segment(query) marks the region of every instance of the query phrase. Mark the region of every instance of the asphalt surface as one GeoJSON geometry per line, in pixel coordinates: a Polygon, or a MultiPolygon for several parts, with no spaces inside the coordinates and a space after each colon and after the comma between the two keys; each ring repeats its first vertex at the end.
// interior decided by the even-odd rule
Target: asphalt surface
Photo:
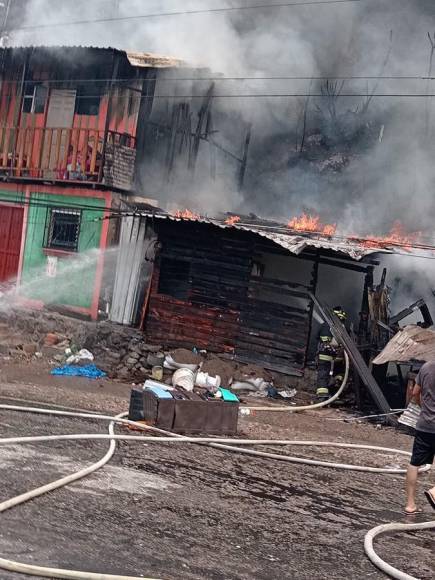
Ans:
{"type": "MultiPolygon", "coordinates": [[[[240,580],[386,578],[365,558],[362,540],[367,530],[378,524],[393,521],[407,521],[403,515],[403,477],[332,470],[253,458],[196,446],[146,445],[142,443],[121,443],[111,463],[87,479],[0,514],[0,556],[30,563],[90,571],[170,579],[240,580]]],[[[99,459],[107,450],[108,442],[55,443],[0,447],[0,501],[74,471],[99,459]]],[[[241,421],[241,436],[335,440],[369,443],[409,449],[411,439],[390,429],[378,429],[374,426],[342,423],[343,412],[328,410],[297,415],[263,415],[241,421]]],[[[11,403],[6,397],[24,398],[108,411],[114,414],[128,407],[128,392],[125,387],[89,384],[76,389],[71,381],[48,386],[17,381],[0,384],[0,402],[11,403]]],[[[377,542],[378,553],[390,563],[421,579],[435,578],[434,548],[435,538],[432,532],[384,537],[377,542]]],[[[106,425],[79,419],[63,419],[4,411],[0,411],[0,437],[59,433],[106,432],[106,425]]],[[[395,454],[385,455],[337,450],[319,450],[318,455],[325,459],[375,465],[406,465],[406,460],[395,454]]],[[[424,476],[420,492],[420,503],[425,513],[415,521],[434,520],[434,513],[424,501],[422,491],[434,477],[424,476]]],[[[1,571],[0,579],[32,578],[1,571]]],[[[312,456],[313,449],[290,449],[296,455],[312,456]]]]}

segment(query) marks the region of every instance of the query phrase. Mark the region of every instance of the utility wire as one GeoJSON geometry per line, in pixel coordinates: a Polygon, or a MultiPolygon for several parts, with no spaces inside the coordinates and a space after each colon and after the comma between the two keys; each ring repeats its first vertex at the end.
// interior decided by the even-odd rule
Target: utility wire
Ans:
{"type": "MultiPolygon", "coordinates": [[[[97,78],[75,79],[68,78],[62,79],[50,79],[44,80],[40,79],[24,80],[22,84],[42,84],[47,85],[63,83],[76,83],[81,84],[90,83],[94,84],[115,82],[124,83],[146,82],[151,83],[159,82],[163,83],[170,82],[184,82],[188,81],[209,82],[224,82],[228,81],[232,82],[255,81],[278,81],[297,80],[304,81],[327,80],[369,80],[422,81],[435,80],[435,76],[402,76],[398,75],[386,76],[376,76],[350,75],[344,76],[330,75],[328,76],[258,76],[254,77],[244,76],[231,77],[219,76],[198,77],[170,76],[154,78],[97,78]]],[[[10,80],[6,79],[2,81],[2,85],[22,83],[18,80],[10,80]]]]}
{"type": "Polygon", "coordinates": [[[89,24],[100,23],[120,22],[179,16],[187,16],[205,14],[221,14],[233,12],[246,11],[262,9],[271,9],[292,7],[305,6],[337,5],[342,4],[357,4],[368,0],[309,0],[301,2],[290,2],[271,4],[262,4],[228,7],[219,7],[207,9],[161,12],[145,14],[140,14],[133,16],[122,16],[93,19],[74,20],[67,22],[60,21],[52,23],[28,25],[14,28],[13,31],[28,31],[60,27],[65,27],[89,24]]]}
{"type": "MultiPolygon", "coordinates": [[[[258,98],[294,98],[303,97],[322,98],[331,99],[330,95],[318,93],[236,93],[232,94],[213,94],[212,99],[229,98],[241,98],[245,99],[258,98]]],[[[369,96],[373,98],[430,98],[435,97],[435,93],[377,93],[369,96]]],[[[152,100],[157,99],[204,99],[205,94],[190,94],[176,95],[173,94],[169,95],[139,95],[136,99],[148,99],[152,100]]],[[[340,93],[336,98],[366,98],[370,95],[366,93],[340,93]]],[[[105,95],[78,95],[76,99],[92,99],[101,98],[105,95]]],[[[117,98],[116,95],[112,98],[117,98]]]]}

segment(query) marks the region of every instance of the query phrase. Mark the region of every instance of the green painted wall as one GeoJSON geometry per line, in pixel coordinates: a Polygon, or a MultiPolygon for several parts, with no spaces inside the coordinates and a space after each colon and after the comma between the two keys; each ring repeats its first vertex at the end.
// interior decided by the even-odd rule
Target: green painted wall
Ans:
{"type": "MultiPolygon", "coordinates": [[[[21,283],[21,293],[28,298],[42,301],[47,304],[53,304],[87,308],[91,307],[94,289],[96,265],[99,252],[102,223],[98,218],[103,217],[105,203],[104,199],[48,194],[50,193],[32,193],[28,216],[27,232],[26,236],[23,269],[21,283]],[[44,240],[47,215],[49,211],[47,205],[60,208],[77,208],[78,205],[82,211],[78,253],[66,257],[58,257],[57,262],[56,277],[47,277],[47,256],[44,252],[44,240]]],[[[8,199],[16,201],[23,201],[23,194],[14,194],[0,191],[0,199],[8,199]]]]}

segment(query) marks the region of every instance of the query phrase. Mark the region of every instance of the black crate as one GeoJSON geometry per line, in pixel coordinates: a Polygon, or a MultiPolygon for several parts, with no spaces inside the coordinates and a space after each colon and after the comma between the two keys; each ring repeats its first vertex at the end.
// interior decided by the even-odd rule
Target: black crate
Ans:
{"type": "Polygon", "coordinates": [[[131,420],[145,421],[149,424],[159,428],[177,433],[190,434],[231,435],[237,434],[239,403],[219,400],[204,400],[191,394],[191,399],[180,400],[172,399],[160,399],[151,391],[133,388],[131,394],[129,416],[131,420]]]}

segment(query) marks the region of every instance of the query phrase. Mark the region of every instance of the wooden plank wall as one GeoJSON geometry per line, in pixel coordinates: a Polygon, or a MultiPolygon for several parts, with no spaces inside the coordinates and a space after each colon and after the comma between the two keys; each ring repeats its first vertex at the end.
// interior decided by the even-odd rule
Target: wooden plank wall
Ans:
{"type": "Polygon", "coordinates": [[[159,240],[162,246],[161,252],[155,264],[146,329],[148,340],[171,346],[182,346],[190,349],[194,346],[217,352],[234,353],[235,339],[238,333],[240,306],[245,299],[251,271],[251,242],[242,236],[202,224],[188,223],[174,223],[169,221],[156,223],[159,240]],[[180,277],[181,269],[185,273],[188,267],[187,285],[185,276],[180,277]],[[173,265],[179,263],[178,271],[173,265]],[[179,297],[184,293],[183,300],[179,297]]]}
{"type": "MultiPolygon", "coordinates": [[[[161,249],[154,267],[148,314],[145,329],[148,341],[171,347],[200,348],[215,352],[232,354],[241,361],[255,363],[270,369],[286,372],[303,369],[309,335],[311,302],[306,291],[312,288],[310,280],[306,286],[252,276],[256,236],[250,233],[218,228],[209,225],[192,222],[185,223],[156,220],[156,229],[161,249]]],[[[275,245],[270,242],[269,251],[274,251],[275,245]]]]}

